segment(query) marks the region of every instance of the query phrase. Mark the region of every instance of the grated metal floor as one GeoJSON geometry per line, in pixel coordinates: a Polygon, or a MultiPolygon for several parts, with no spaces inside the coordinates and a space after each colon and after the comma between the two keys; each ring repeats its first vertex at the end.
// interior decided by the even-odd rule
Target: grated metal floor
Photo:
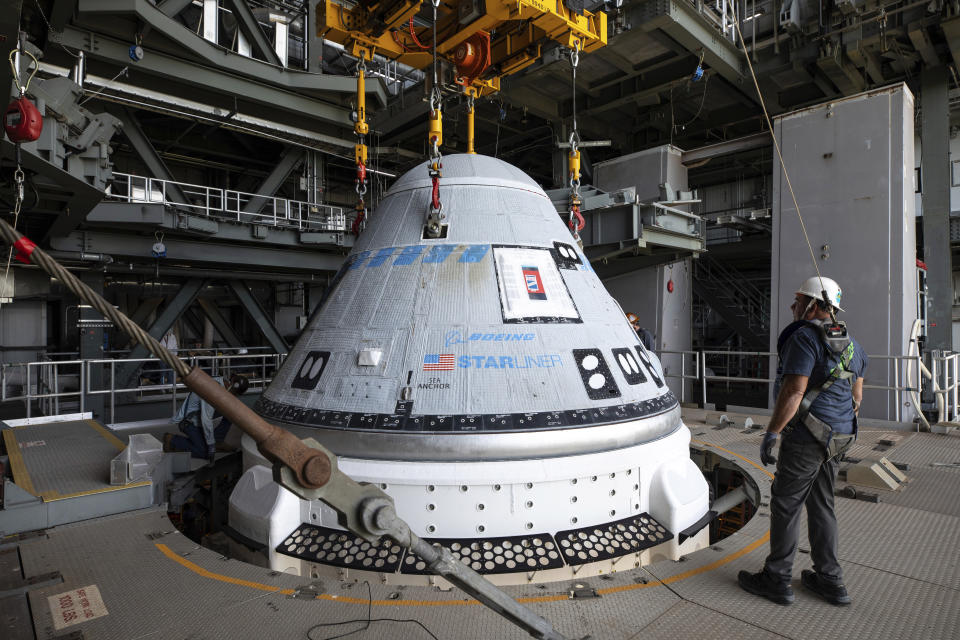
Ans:
{"type": "Polygon", "coordinates": [[[110,461],[126,446],[122,440],[94,420],[74,420],[62,422],[48,423],[17,427],[3,432],[11,459],[15,482],[35,495],[50,499],[57,499],[74,495],[111,489],[110,484],[110,461]]]}
{"type": "MultiPolygon", "coordinates": [[[[960,514],[956,514],[960,484],[958,469],[931,467],[931,462],[956,460],[960,453],[960,437],[910,433],[887,451],[874,450],[886,432],[865,432],[857,448],[858,457],[883,457],[911,464],[910,482],[898,492],[880,492],[880,503],[837,498],[841,534],[840,555],[854,604],[846,608],[831,607],[799,586],[799,570],[811,566],[804,536],[795,569],[797,603],[785,608],[742,592],[735,583],[739,569],[759,569],[767,550],[768,509],[764,507],[739,533],[678,562],[665,562],[582,581],[583,585],[597,590],[599,598],[568,599],[573,582],[506,588],[571,638],[615,639],[702,638],[839,638],[957,638],[960,623],[960,514]]],[[[298,578],[226,559],[176,533],[162,510],[152,509],[55,528],[42,538],[19,544],[25,577],[60,570],[65,582],[29,592],[37,638],[51,638],[81,629],[86,639],[275,638],[320,640],[363,627],[362,622],[311,629],[315,624],[363,620],[367,615],[368,585],[298,578]],[[91,585],[98,587],[108,614],[56,631],[49,597],[91,585]]],[[[466,600],[461,592],[371,584],[373,618],[393,618],[347,637],[358,639],[386,638],[420,640],[431,636],[415,623],[395,620],[417,620],[437,638],[460,640],[527,637],[493,613],[466,600]]],[[[694,434],[695,446],[719,450],[737,461],[758,482],[767,504],[771,476],[755,464],[762,432],[744,433],[742,417],[729,414],[739,426],[714,429],[706,412],[687,411],[684,417],[694,434]]]]}

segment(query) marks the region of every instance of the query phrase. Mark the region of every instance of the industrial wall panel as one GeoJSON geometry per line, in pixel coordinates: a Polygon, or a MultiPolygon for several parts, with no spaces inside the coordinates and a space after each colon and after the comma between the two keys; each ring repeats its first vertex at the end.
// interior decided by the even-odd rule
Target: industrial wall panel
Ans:
{"type": "MultiPolygon", "coordinates": [[[[820,273],[837,280],[843,291],[841,318],[869,355],[906,355],[912,323],[917,316],[913,177],[914,163],[914,98],[905,85],[897,85],[787,114],[776,119],[775,130],[820,273]]],[[[799,283],[816,273],[783,172],[776,166],[773,177],[773,214],[771,351],[775,350],[778,333],[793,319],[789,308],[799,283]]],[[[883,391],[866,391],[861,415],[868,418],[895,419],[898,412],[894,396],[883,391]]],[[[894,385],[894,363],[875,357],[866,374],[867,385],[894,385]]],[[[905,420],[912,418],[912,402],[904,399],[901,411],[905,420]]]]}

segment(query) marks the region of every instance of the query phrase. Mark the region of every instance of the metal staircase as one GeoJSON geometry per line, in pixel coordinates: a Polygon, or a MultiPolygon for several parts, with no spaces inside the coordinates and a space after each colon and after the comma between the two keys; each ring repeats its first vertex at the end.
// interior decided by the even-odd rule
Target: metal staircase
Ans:
{"type": "Polygon", "coordinates": [[[745,345],[758,351],[766,351],[769,347],[770,323],[770,302],[769,297],[734,268],[724,264],[704,253],[695,261],[694,292],[699,296],[742,338],[745,345]]]}

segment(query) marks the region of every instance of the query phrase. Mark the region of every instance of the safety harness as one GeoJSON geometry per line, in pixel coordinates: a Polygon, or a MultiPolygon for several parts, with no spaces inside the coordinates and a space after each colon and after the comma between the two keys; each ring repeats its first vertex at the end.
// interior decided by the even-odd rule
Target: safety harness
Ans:
{"type": "MultiPolygon", "coordinates": [[[[836,363],[829,372],[825,380],[819,387],[807,388],[797,412],[790,422],[789,426],[803,425],[826,450],[828,459],[841,455],[852,446],[857,434],[857,419],[854,413],[853,432],[849,434],[834,433],[832,427],[812,414],[810,408],[819,395],[841,380],[849,380],[855,377],[855,373],[848,368],[853,359],[855,351],[854,343],[850,340],[845,323],[841,321],[831,322],[823,320],[806,321],[807,326],[815,328],[829,355],[836,359],[836,363]]],[[[856,406],[851,393],[851,402],[856,406]]]]}

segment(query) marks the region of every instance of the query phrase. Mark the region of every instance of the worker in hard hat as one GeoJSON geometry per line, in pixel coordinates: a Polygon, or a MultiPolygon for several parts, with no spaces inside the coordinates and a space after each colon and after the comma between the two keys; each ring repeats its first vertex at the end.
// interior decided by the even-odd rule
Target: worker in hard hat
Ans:
{"type": "Polygon", "coordinates": [[[640,326],[639,317],[634,312],[630,312],[625,315],[644,347],[649,351],[653,351],[655,348],[655,336],[648,330],[640,326]]]}
{"type": "Polygon", "coordinates": [[[834,488],[841,456],[852,444],[856,436],[858,411],[862,397],[863,379],[868,360],[862,348],[848,333],[845,324],[834,319],[840,308],[842,292],[838,284],[830,278],[815,276],[805,281],[797,291],[791,308],[794,320],[778,337],[779,363],[775,387],[776,403],[761,446],[760,457],[764,465],[776,463],[776,473],[771,490],[770,552],[761,571],[757,573],[740,572],[738,578],[741,588],[785,606],[795,601],[791,583],[794,557],[797,550],[801,509],[806,505],[811,558],[815,569],[802,571],[802,585],[831,604],[848,605],[851,599],[843,583],[842,571],[837,558],[837,522],[834,509],[834,488]],[[781,434],[779,458],[773,457],[773,447],[781,434]]]}
{"type": "MultiPolygon", "coordinates": [[[[182,435],[168,433],[164,435],[163,445],[164,451],[176,451],[191,452],[191,457],[213,459],[217,449],[217,444],[223,442],[232,424],[225,416],[216,426],[214,422],[219,416],[213,406],[194,392],[190,392],[171,421],[179,426],[182,435]]],[[[246,392],[249,386],[248,378],[234,373],[230,378],[225,380],[221,377],[212,378],[234,395],[239,397],[246,392]]]]}

